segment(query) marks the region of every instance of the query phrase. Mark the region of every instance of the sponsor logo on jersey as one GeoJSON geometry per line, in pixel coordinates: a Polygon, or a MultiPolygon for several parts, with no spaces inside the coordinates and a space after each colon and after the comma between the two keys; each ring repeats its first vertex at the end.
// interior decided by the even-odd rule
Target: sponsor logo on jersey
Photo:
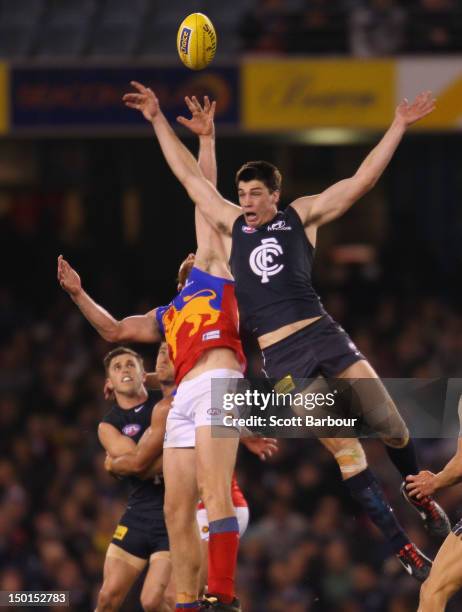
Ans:
{"type": "Polygon", "coordinates": [[[276,275],[284,268],[284,264],[278,264],[274,259],[283,254],[283,250],[276,238],[265,238],[267,239],[262,239],[261,244],[254,249],[250,255],[249,262],[251,269],[256,275],[261,277],[261,283],[269,283],[269,277],[276,275]]]}
{"type": "Polygon", "coordinates": [[[242,226],[242,231],[247,234],[251,234],[256,232],[257,230],[258,229],[245,225],[242,226]]]}
{"type": "Polygon", "coordinates": [[[275,222],[270,225],[267,226],[267,231],[276,231],[280,230],[287,231],[292,229],[291,226],[286,226],[286,224],[285,220],[281,220],[276,222],[275,222]]]}
{"type": "Polygon", "coordinates": [[[274,389],[276,392],[281,394],[288,393],[294,389],[295,389],[295,384],[291,375],[289,374],[282,378],[274,385],[274,389]]]}
{"type": "Polygon", "coordinates": [[[135,436],[141,429],[141,425],[136,423],[131,423],[133,424],[128,424],[123,427],[122,432],[123,434],[128,436],[131,437],[135,436]]]}
{"type": "Polygon", "coordinates": [[[137,413],[141,411],[144,407],[144,404],[140,406],[139,407],[134,409],[134,412],[137,413]]]}
{"type": "Polygon", "coordinates": [[[218,339],[220,338],[221,332],[220,330],[213,330],[208,332],[207,332],[202,335],[202,340],[204,341],[218,339]]]}
{"type": "Polygon", "coordinates": [[[189,27],[184,27],[181,33],[180,50],[181,53],[186,54],[188,53],[189,47],[189,43],[192,31],[189,27]]]}
{"type": "Polygon", "coordinates": [[[129,529],[125,526],[120,524],[117,526],[113,535],[113,539],[119,540],[123,540],[125,536],[129,529]]]}

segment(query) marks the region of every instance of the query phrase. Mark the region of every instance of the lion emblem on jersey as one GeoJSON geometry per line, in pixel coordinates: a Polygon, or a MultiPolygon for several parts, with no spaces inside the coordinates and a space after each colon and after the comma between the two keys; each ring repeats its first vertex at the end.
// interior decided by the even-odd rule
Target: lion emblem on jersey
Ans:
{"type": "Polygon", "coordinates": [[[217,297],[216,292],[210,289],[203,289],[193,294],[183,297],[184,304],[179,310],[172,304],[164,316],[165,335],[168,342],[171,347],[173,359],[175,359],[177,354],[177,339],[180,329],[186,324],[192,325],[189,331],[189,337],[195,336],[200,328],[215,325],[220,316],[220,311],[211,306],[211,301],[217,297]]]}

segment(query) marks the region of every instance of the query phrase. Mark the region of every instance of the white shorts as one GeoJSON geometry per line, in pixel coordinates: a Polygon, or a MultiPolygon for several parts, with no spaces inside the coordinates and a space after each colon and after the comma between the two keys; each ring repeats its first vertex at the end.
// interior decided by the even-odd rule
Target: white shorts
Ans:
{"type": "MultiPolygon", "coordinates": [[[[235,512],[239,527],[239,536],[242,537],[246,531],[249,521],[249,510],[247,506],[240,507],[234,507],[235,512]]],[[[202,508],[197,511],[197,521],[199,526],[200,534],[201,539],[205,541],[209,541],[209,526],[206,508],[202,508]]]]}
{"type": "MultiPolygon", "coordinates": [[[[224,368],[209,370],[192,379],[180,383],[167,419],[164,443],[164,448],[190,448],[195,447],[195,428],[202,426],[218,425],[223,423],[223,417],[229,413],[221,406],[212,406],[212,400],[211,379],[243,379],[243,374],[238,371],[224,368]]],[[[230,387],[230,392],[234,391],[230,387]]]]}

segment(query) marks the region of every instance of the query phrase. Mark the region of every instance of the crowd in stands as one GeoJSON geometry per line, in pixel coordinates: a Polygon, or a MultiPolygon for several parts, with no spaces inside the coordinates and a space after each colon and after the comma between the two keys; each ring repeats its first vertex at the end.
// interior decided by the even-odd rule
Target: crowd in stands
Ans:
{"type": "Polygon", "coordinates": [[[21,0],[11,1],[0,2],[0,57],[41,59],[68,58],[175,57],[176,32],[183,17],[198,10],[210,16],[217,29],[219,55],[222,59],[235,57],[242,52],[282,54],[337,55],[351,54],[360,58],[411,53],[454,53],[462,50],[462,9],[459,0],[411,0],[404,2],[397,0],[235,0],[231,3],[212,0],[174,0],[167,3],[157,0],[21,0]]]}
{"type": "MultiPolygon", "coordinates": [[[[184,254],[194,248],[192,234],[193,214],[181,192],[173,191],[166,173],[157,175],[155,189],[161,189],[163,201],[149,184],[157,164],[150,143],[146,143],[146,174],[129,175],[128,149],[133,158],[141,143],[110,143],[112,154],[93,141],[87,152],[88,175],[77,175],[72,184],[79,186],[82,201],[60,193],[70,172],[87,166],[54,143],[40,152],[42,190],[3,189],[0,198],[0,241],[4,250],[0,306],[0,590],[70,590],[73,611],[84,612],[94,609],[96,593],[101,582],[104,554],[126,500],[124,484],[109,477],[103,467],[104,454],[97,440],[96,427],[109,406],[103,398],[104,377],[102,359],[111,346],[99,339],[65,293],[56,285],[56,256],[62,252],[78,270],[89,293],[117,316],[147,311],[173,297],[176,269],[184,254]],[[117,198],[124,190],[123,180],[135,179],[141,193],[139,235],[123,234],[124,210],[117,198]]],[[[351,334],[360,349],[383,377],[462,377],[462,313],[457,282],[447,283],[448,278],[458,279],[460,232],[460,202],[449,171],[438,173],[436,187],[429,180],[450,143],[419,146],[403,152],[407,174],[398,159],[387,178],[385,222],[375,229],[370,222],[365,229],[358,221],[375,202],[361,203],[347,216],[352,238],[379,236],[377,260],[364,267],[337,265],[326,250],[329,230],[320,234],[316,285],[327,309],[351,334]],[[403,185],[418,175],[418,180],[403,192],[403,185]]],[[[419,586],[390,555],[379,533],[361,513],[342,485],[337,465],[316,440],[281,440],[279,453],[264,464],[242,449],[238,464],[238,478],[250,505],[251,521],[240,551],[238,587],[245,612],[415,612],[419,586]]],[[[369,461],[404,527],[422,550],[433,556],[440,543],[428,539],[414,510],[406,505],[399,492],[400,479],[379,441],[365,441],[369,461]]],[[[421,465],[437,472],[454,452],[458,430],[452,438],[417,441],[421,465]]],[[[454,523],[462,514],[460,488],[455,487],[437,496],[454,523]]],[[[153,367],[155,347],[134,347],[143,352],[148,370],[153,367]]],[[[140,610],[136,590],[123,609],[140,610]]],[[[448,608],[448,612],[462,609],[460,596],[448,608]]],[[[453,152],[454,177],[458,177],[457,151],[453,152]]],[[[234,168],[238,162],[224,158],[223,167],[234,168]]],[[[259,367],[255,354],[250,363],[259,367]]],[[[327,166],[334,173],[333,158],[327,166]]]]}
{"type": "Polygon", "coordinates": [[[404,3],[393,0],[362,0],[346,2],[341,0],[307,0],[294,10],[283,0],[260,0],[257,6],[247,13],[240,22],[240,36],[246,51],[312,54],[322,55],[349,54],[358,57],[378,57],[410,53],[453,53],[462,51],[462,9],[459,3],[452,0],[418,0],[404,3]]]}
{"type": "MultiPolygon", "coordinates": [[[[104,378],[101,359],[110,346],[97,337],[65,294],[55,293],[50,300],[47,316],[36,317],[32,303],[20,305],[6,288],[0,295],[0,321],[4,340],[0,354],[0,590],[69,590],[72,596],[72,610],[91,611],[101,579],[104,554],[124,505],[124,484],[114,480],[103,469],[104,454],[96,438],[96,426],[108,407],[102,393],[104,378]]],[[[351,500],[341,482],[336,464],[316,440],[281,440],[280,451],[271,461],[263,464],[243,450],[238,463],[239,480],[250,504],[251,524],[241,546],[238,585],[245,612],[410,612],[416,609],[418,586],[390,555],[380,535],[351,500]]],[[[347,304],[343,304],[341,322],[353,332],[353,337],[382,375],[428,377],[462,373],[462,316],[435,299],[419,300],[411,313],[396,296],[391,297],[369,316],[367,328],[355,325],[347,304]]],[[[380,441],[367,441],[366,446],[371,467],[376,471],[398,516],[418,545],[429,554],[434,554],[439,544],[428,539],[414,511],[405,504],[399,493],[399,477],[387,459],[380,441]]],[[[423,465],[437,471],[455,451],[456,439],[419,441],[419,453],[423,465]]],[[[439,499],[454,522],[462,511],[458,489],[441,494],[439,499]]],[[[325,295],[325,301],[340,313],[338,296],[325,295]]],[[[124,610],[138,610],[136,590],[124,610]]],[[[155,348],[148,348],[146,366],[152,367],[155,348]]],[[[458,598],[448,610],[457,610],[462,601],[458,598]]]]}

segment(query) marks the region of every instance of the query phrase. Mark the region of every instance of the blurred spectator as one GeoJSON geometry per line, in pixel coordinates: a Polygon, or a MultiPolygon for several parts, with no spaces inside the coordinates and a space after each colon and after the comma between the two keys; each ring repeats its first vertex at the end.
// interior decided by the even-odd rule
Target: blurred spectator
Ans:
{"type": "Polygon", "coordinates": [[[360,57],[380,57],[399,53],[404,48],[406,14],[403,8],[393,0],[372,0],[369,4],[363,4],[353,9],[350,16],[350,48],[353,55],[360,57]]]}
{"type": "Polygon", "coordinates": [[[284,6],[284,0],[258,0],[257,6],[247,13],[243,14],[238,30],[242,43],[242,50],[263,53],[281,53],[287,51],[287,37],[289,24],[284,6]]]}
{"type": "Polygon", "coordinates": [[[295,53],[318,54],[326,54],[345,53],[347,49],[346,22],[347,14],[345,4],[336,0],[306,0],[303,12],[295,15],[292,21],[292,30],[290,34],[290,51],[295,53]]]}
{"type": "Polygon", "coordinates": [[[409,21],[409,50],[413,52],[443,53],[456,52],[462,50],[462,43],[461,36],[462,28],[460,3],[456,3],[451,0],[420,0],[416,11],[411,13],[409,21]]]}

